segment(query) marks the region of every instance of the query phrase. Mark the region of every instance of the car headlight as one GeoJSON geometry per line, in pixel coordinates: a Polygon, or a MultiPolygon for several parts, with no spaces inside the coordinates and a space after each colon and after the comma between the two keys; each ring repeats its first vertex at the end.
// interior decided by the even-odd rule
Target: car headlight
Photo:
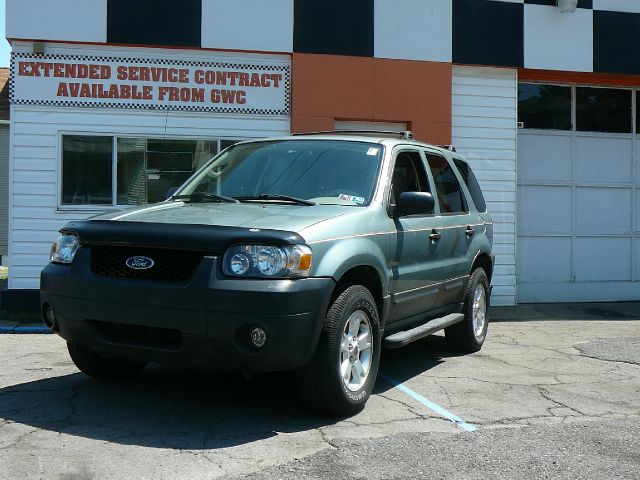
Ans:
{"type": "Polygon", "coordinates": [[[53,244],[51,248],[50,257],[51,262],[68,264],[72,262],[79,246],[79,240],[77,236],[73,235],[61,235],[53,244]]]}
{"type": "Polygon", "coordinates": [[[265,278],[291,278],[308,277],[311,266],[312,251],[307,245],[278,246],[260,245],[236,245],[228,248],[223,261],[223,271],[226,275],[238,277],[265,278]]]}

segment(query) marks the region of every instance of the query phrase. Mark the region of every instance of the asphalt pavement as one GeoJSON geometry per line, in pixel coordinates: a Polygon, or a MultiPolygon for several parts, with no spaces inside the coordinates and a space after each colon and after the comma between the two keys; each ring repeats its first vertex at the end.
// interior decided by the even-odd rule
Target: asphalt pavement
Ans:
{"type": "Polygon", "coordinates": [[[136,381],[115,384],[91,380],[78,372],[68,358],[63,340],[54,335],[0,335],[0,479],[153,479],[408,478],[476,479],[481,478],[569,478],[573,479],[640,478],[640,303],[575,306],[527,306],[496,311],[483,351],[467,356],[448,351],[442,336],[432,336],[400,350],[383,352],[380,379],[365,410],[352,418],[337,420],[306,411],[295,397],[289,374],[261,375],[249,381],[232,374],[205,374],[152,366],[136,381]]]}

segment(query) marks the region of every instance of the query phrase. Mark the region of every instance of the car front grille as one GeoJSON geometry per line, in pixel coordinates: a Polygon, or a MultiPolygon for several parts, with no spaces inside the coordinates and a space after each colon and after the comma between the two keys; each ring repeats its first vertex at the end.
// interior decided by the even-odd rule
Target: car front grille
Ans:
{"type": "Polygon", "coordinates": [[[99,246],[93,246],[91,256],[91,264],[93,273],[105,276],[138,279],[146,279],[164,281],[184,282],[190,279],[203,258],[203,253],[177,250],[137,247],[99,246]],[[153,267],[146,269],[132,269],[127,264],[127,260],[133,257],[145,257],[153,260],[153,267]]]}

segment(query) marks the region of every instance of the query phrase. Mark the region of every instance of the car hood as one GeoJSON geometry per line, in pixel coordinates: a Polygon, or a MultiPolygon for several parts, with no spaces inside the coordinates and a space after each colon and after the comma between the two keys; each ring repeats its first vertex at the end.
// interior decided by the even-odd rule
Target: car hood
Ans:
{"type": "Polygon", "coordinates": [[[298,232],[322,221],[341,216],[360,208],[334,205],[326,205],[306,206],[285,204],[247,203],[196,203],[173,201],[121,211],[110,212],[93,217],[90,220],[109,220],[113,221],[200,225],[209,225],[250,228],[284,230],[294,232],[298,232]]]}

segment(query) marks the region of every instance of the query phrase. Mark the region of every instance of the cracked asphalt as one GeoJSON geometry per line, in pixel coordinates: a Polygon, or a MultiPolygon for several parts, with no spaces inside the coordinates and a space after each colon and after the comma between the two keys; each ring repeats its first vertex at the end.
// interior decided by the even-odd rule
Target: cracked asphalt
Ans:
{"type": "Polygon", "coordinates": [[[177,479],[250,478],[254,479],[307,478],[615,478],[640,479],[640,314],[634,318],[568,319],[493,322],[483,351],[472,355],[459,355],[447,350],[442,336],[432,336],[400,350],[383,352],[381,372],[477,427],[475,432],[466,432],[383,380],[379,380],[366,409],[360,415],[340,421],[307,412],[297,401],[288,375],[265,375],[247,381],[236,375],[195,373],[152,366],[137,380],[126,383],[97,382],[79,373],[69,360],[63,340],[54,335],[0,335],[0,479],[177,479]]]}

